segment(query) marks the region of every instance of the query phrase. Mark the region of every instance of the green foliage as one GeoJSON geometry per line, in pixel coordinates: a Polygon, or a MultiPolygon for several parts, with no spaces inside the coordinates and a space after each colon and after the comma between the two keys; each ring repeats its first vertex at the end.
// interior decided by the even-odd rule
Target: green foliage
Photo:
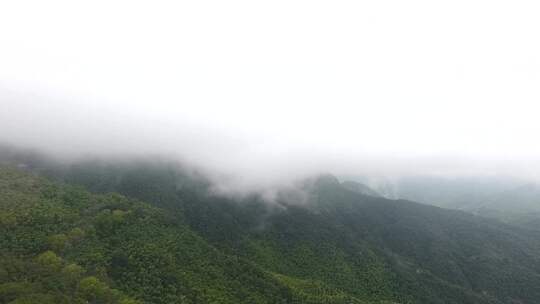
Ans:
{"type": "Polygon", "coordinates": [[[0,214],[13,219],[3,223],[0,239],[0,303],[38,303],[41,298],[43,303],[227,303],[285,303],[288,295],[287,287],[265,271],[248,261],[224,254],[209,244],[180,222],[161,210],[116,194],[92,195],[77,188],[52,184],[45,180],[9,169],[0,169],[0,214]]]}
{"type": "Polygon", "coordinates": [[[68,284],[72,287],[77,284],[78,284],[82,277],[85,271],[84,268],[74,263],[73,263],[66,265],[62,270],[62,275],[65,280],[66,284],[68,284]]]}
{"type": "Polygon", "coordinates": [[[115,292],[97,278],[93,276],[89,276],[81,280],[79,284],[79,288],[78,292],[83,298],[92,303],[109,303],[113,302],[116,295],[115,292]]]}
{"type": "Polygon", "coordinates": [[[310,199],[307,203],[295,204],[283,199],[268,205],[256,194],[237,199],[212,196],[204,179],[163,164],[107,165],[91,163],[77,165],[55,176],[99,192],[117,191],[123,194],[90,194],[80,187],[52,183],[36,176],[9,169],[0,170],[0,303],[201,303],[308,303],[312,304],[371,303],[497,304],[508,303],[537,304],[540,294],[540,242],[535,233],[466,214],[402,201],[394,201],[373,197],[343,187],[329,175],[301,188],[310,199]]]}
{"type": "MultiPolygon", "coordinates": [[[[540,255],[540,244],[537,234],[464,213],[427,206],[405,201],[396,201],[365,195],[355,189],[343,188],[333,176],[325,176],[306,184],[300,191],[308,195],[310,201],[299,204],[282,199],[269,205],[256,195],[235,199],[213,196],[205,180],[165,164],[144,163],[112,166],[102,165],[99,174],[89,179],[85,178],[96,166],[83,164],[68,171],[67,180],[98,190],[117,191],[129,197],[141,199],[167,210],[222,252],[248,260],[265,270],[295,279],[313,283],[317,282],[332,290],[337,290],[357,299],[374,302],[422,303],[503,303],[508,302],[537,303],[540,298],[540,261],[535,257],[540,255]]],[[[289,298],[296,294],[291,284],[286,284],[289,289],[289,298]]]]}
{"type": "Polygon", "coordinates": [[[51,251],[47,251],[37,256],[36,260],[39,265],[43,267],[46,271],[52,272],[56,272],[57,271],[61,268],[63,263],[62,259],[53,252],[51,251]]]}
{"type": "Polygon", "coordinates": [[[62,234],[56,234],[49,237],[48,238],[48,245],[50,249],[56,252],[62,252],[64,249],[68,240],[67,236],[66,235],[61,233],[62,234]]]}

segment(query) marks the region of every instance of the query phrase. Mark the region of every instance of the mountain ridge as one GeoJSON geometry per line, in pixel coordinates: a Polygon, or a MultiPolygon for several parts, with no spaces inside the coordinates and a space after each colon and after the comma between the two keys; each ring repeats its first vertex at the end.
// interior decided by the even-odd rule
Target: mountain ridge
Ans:
{"type": "MultiPolygon", "coordinates": [[[[203,248],[214,248],[217,257],[200,256],[209,260],[202,264],[217,265],[222,277],[228,273],[238,273],[238,269],[249,269],[248,282],[251,275],[261,278],[260,286],[218,284],[222,289],[215,296],[224,301],[241,302],[230,288],[247,289],[244,293],[252,294],[250,301],[264,303],[297,303],[415,303],[533,303],[540,298],[540,245],[537,232],[462,212],[401,200],[389,200],[351,190],[332,175],[321,175],[268,202],[263,195],[256,193],[239,197],[213,193],[211,181],[167,162],[142,162],[102,163],[94,161],[77,163],[60,168],[36,170],[29,165],[22,174],[33,180],[35,172],[66,184],[58,187],[84,187],[99,195],[116,191],[127,199],[148,204],[165,214],[164,223],[179,225],[183,235],[192,235],[203,248]],[[218,257],[222,260],[240,261],[230,269],[214,260],[218,257]],[[265,294],[260,288],[267,285],[274,291],[265,294]]],[[[111,287],[146,302],[144,295],[132,292],[131,288],[109,280],[112,274],[121,275],[130,269],[106,268],[103,280],[111,282],[111,287]]],[[[182,301],[204,301],[194,296],[207,297],[211,289],[185,289],[182,301]]],[[[109,210],[102,220],[114,226],[115,216],[120,218],[125,210],[109,210]]],[[[127,258],[111,253],[109,257],[122,264],[127,258]]],[[[159,243],[163,238],[156,236],[143,240],[159,243]]],[[[126,247],[126,252],[146,245],[138,241],[136,247],[126,247]]],[[[159,251],[164,256],[170,255],[170,248],[159,251]]],[[[126,234],[132,242],[136,242],[135,234],[126,234]]],[[[189,248],[200,253],[190,240],[189,248]]],[[[216,277],[212,271],[199,273],[216,277]]],[[[73,208],[64,203],[61,208],[73,208]]],[[[91,213],[90,222],[97,214],[91,213]]],[[[163,295],[171,294],[162,290],[163,295]]]]}

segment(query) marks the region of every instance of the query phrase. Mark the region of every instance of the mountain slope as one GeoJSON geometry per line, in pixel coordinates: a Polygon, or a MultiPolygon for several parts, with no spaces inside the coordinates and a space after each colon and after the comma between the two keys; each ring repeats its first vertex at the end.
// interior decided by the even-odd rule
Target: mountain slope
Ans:
{"type": "Polygon", "coordinates": [[[351,191],[366,195],[377,197],[381,197],[381,195],[377,192],[369,187],[361,183],[353,181],[345,181],[341,183],[342,187],[351,191]]]}
{"type": "Polygon", "coordinates": [[[225,254],[206,242],[174,215],[140,202],[116,194],[94,195],[79,188],[56,184],[30,174],[11,169],[0,168],[0,284],[0,303],[120,303],[124,304],[141,302],[148,303],[365,303],[340,291],[313,281],[308,282],[267,271],[249,261],[237,256],[225,254]]]}
{"type": "MultiPolygon", "coordinates": [[[[146,164],[119,169],[104,168],[98,177],[94,175],[93,182],[106,180],[114,181],[107,186],[128,196],[140,198],[173,212],[181,214],[189,226],[206,240],[224,252],[244,258],[271,272],[309,282],[318,282],[363,300],[378,300],[417,303],[537,303],[540,298],[540,247],[538,233],[456,211],[452,211],[402,200],[398,201],[364,195],[342,187],[334,177],[326,176],[305,184],[303,189],[309,198],[307,202],[297,202],[281,199],[269,204],[256,194],[241,198],[228,198],[209,194],[205,180],[198,181],[169,167],[146,164]]],[[[84,166],[80,166],[65,175],[70,182],[83,183],[88,174],[84,166]]]]}

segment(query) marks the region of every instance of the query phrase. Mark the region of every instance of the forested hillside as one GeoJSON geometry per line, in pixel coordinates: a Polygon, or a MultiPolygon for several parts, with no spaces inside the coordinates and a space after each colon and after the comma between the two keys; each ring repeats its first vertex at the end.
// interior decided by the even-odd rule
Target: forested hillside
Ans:
{"type": "Polygon", "coordinates": [[[177,217],[143,203],[117,194],[93,195],[80,188],[55,184],[34,176],[11,169],[1,168],[0,173],[0,292],[0,303],[254,303],[365,303],[341,291],[312,280],[307,281],[278,274],[264,269],[240,257],[222,253],[193,232],[177,217]]]}
{"type": "Polygon", "coordinates": [[[353,1],[271,0],[136,1],[0,0],[0,304],[540,304],[540,141],[535,140],[540,132],[540,1],[438,1],[416,0],[353,1]]]}
{"type": "Polygon", "coordinates": [[[302,182],[295,191],[301,192],[304,199],[299,201],[290,193],[281,193],[271,202],[254,193],[239,197],[218,195],[211,191],[212,183],[202,176],[167,162],[129,162],[117,163],[87,162],[54,169],[24,167],[27,173],[11,168],[1,169],[0,208],[1,242],[0,303],[179,303],[480,303],[537,303],[540,298],[540,239],[537,232],[507,225],[468,214],[405,201],[397,201],[366,195],[342,186],[334,176],[326,175],[302,182]],[[58,182],[51,182],[32,173],[40,171],[58,182]]]}
{"type": "Polygon", "coordinates": [[[540,254],[540,245],[537,233],[468,214],[401,200],[397,201],[365,195],[343,188],[334,177],[327,175],[304,183],[299,190],[307,194],[308,200],[299,203],[286,194],[269,204],[256,194],[239,198],[230,198],[208,194],[209,181],[165,163],[143,163],[117,166],[89,163],[71,167],[64,176],[67,181],[87,186],[96,191],[118,191],[128,196],[139,198],[182,215],[191,228],[215,246],[226,252],[246,258],[271,271],[306,280],[317,280],[363,299],[389,299],[401,302],[434,303],[511,303],[516,300],[531,304],[540,299],[540,254]]]}

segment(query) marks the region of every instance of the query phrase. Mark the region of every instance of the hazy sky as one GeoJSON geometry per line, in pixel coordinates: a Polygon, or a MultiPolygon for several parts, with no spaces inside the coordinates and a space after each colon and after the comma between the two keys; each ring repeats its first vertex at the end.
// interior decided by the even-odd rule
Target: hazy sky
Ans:
{"type": "Polygon", "coordinates": [[[527,168],[536,170],[540,152],[540,3],[536,1],[275,1],[7,1],[0,1],[0,140],[45,148],[54,152],[117,153],[168,153],[220,168],[285,175],[298,168],[314,170],[412,170],[416,168],[437,171],[527,168]]]}

